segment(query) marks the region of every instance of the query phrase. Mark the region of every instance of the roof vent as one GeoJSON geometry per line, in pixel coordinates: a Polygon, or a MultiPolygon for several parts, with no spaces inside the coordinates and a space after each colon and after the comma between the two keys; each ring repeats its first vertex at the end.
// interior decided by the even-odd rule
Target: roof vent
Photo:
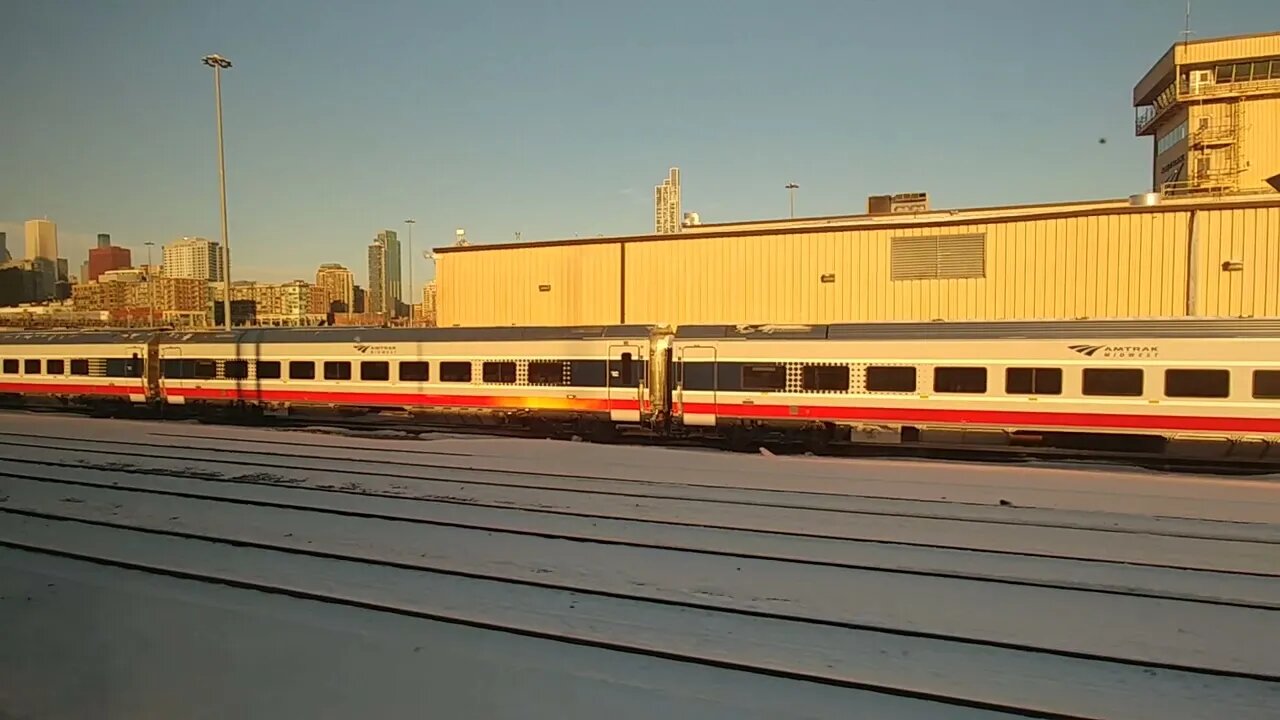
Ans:
{"type": "Polygon", "coordinates": [[[1162,197],[1160,192],[1148,192],[1129,196],[1129,204],[1132,206],[1154,206],[1160,204],[1162,197]]]}
{"type": "Polygon", "coordinates": [[[900,193],[892,195],[868,196],[868,214],[893,214],[929,212],[928,193],[920,192],[900,193]]]}

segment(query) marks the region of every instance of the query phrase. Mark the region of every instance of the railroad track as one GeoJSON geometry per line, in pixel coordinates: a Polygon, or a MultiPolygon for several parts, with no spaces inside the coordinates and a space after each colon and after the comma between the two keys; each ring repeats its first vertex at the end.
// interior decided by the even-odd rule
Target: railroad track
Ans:
{"type": "MultiPolygon", "coordinates": [[[[109,472],[135,472],[146,475],[172,478],[185,477],[176,473],[84,465],[0,461],[0,478],[86,488],[219,502],[242,506],[318,513],[340,517],[369,519],[525,537],[705,555],[727,558],[771,561],[890,574],[949,579],[1122,596],[1184,601],[1204,604],[1280,611],[1280,594],[1273,600],[1239,599],[1178,593],[1145,591],[1136,588],[1038,580],[950,570],[898,567],[825,558],[738,550],[721,547],[649,541],[490,523],[462,522],[421,517],[408,514],[284,500],[223,495],[207,492],[121,485],[118,480],[90,480],[15,472],[8,469],[16,465],[31,464],[62,470],[100,469],[109,472]]],[[[740,526],[672,523],[615,515],[566,513],[539,508],[513,508],[509,505],[472,503],[428,497],[416,497],[347,489],[288,486],[292,491],[404,500],[436,504],[455,504],[540,514],[567,515],[571,517],[655,525],[673,525],[708,530],[747,532],[847,542],[868,542],[837,535],[805,534],[745,529],[740,526]]],[[[201,477],[198,482],[277,487],[281,484],[263,480],[220,479],[201,477]]],[[[988,550],[990,554],[1056,560],[1075,560],[1070,555],[1049,555],[1011,551],[988,550]]],[[[1280,572],[1214,571],[1239,577],[1280,578],[1280,572]]],[[[1184,572],[1204,571],[1200,567],[1148,564],[1143,567],[1184,572]]],[[[1132,567],[1135,563],[1090,559],[1089,562],[1132,567]]],[[[929,549],[966,550],[959,546],[913,545],[929,549]]]]}
{"type": "Polygon", "coordinates": [[[332,606],[600,650],[624,656],[823,686],[917,704],[915,715],[982,713],[986,716],[1064,718],[1272,717],[1280,704],[1280,665],[1263,650],[1280,614],[1280,529],[1273,524],[1153,518],[975,503],[723,486],[489,467],[491,456],[412,445],[394,451],[263,433],[206,440],[162,427],[148,439],[92,439],[27,432],[0,432],[0,567],[74,563],[206,587],[214,585],[332,606]],[[1058,538],[1057,549],[1022,544],[1032,537],[1058,538]],[[938,540],[924,532],[932,524],[956,529],[938,540]],[[991,547],[974,547],[976,535],[999,536],[991,547]],[[1170,549],[1162,558],[1147,553],[1158,545],[1170,549]],[[1109,630],[1088,637],[1095,623],[1109,630]]]}
{"type": "MultiPolygon", "coordinates": [[[[1280,460],[1208,457],[1183,457],[1136,452],[1017,446],[990,446],[854,443],[832,444],[819,454],[799,443],[758,442],[746,445],[746,452],[766,452],[774,454],[818,454],[834,457],[910,458],[980,463],[1052,463],[1133,467],[1171,473],[1207,473],[1237,476],[1280,475],[1280,460]]],[[[204,424],[234,427],[258,427],[323,434],[352,433],[385,439],[418,440],[424,435],[450,435],[486,437],[585,439],[571,431],[551,433],[514,425],[453,425],[414,420],[408,421],[399,416],[352,418],[316,415],[259,418],[252,421],[210,418],[199,420],[204,424]]],[[[647,433],[619,433],[607,442],[613,444],[675,447],[696,447],[733,452],[723,441],[697,437],[664,437],[647,433]]],[[[68,408],[30,412],[61,412],[88,415],[88,412],[68,408]]],[[[126,419],[156,419],[153,414],[130,414],[122,417],[126,419]]]]}
{"type": "MultiPolygon", "coordinates": [[[[497,575],[418,561],[408,562],[366,554],[296,546],[241,537],[235,533],[201,532],[59,512],[14,507],[0,503],[0,516],[22,520],[15,531],[13,523],[0,523],[0,547],[54,556],[161,576],[256,591],[641,656],[913,699],[950,707],[984,710],[1019,717],[1052,718],[1094,718],[1100,715],[1075,709],[994,700],[974,693],[946,692],[860,678],[829,664],[825,671],[800,663],[793,665],[728,647],[672,648],[639,638],[624,639],[588,626],[553,631],[534,622],[509,622],[477,612],[451,612],[399,602],[382,602],[361,596],[351,588],[307,587],[252,575],[236,563],[215,562],[218,571],[112,551],[112,544],[101,540],[116,535],[145,535],[157,542],[186,544],[202,555],[214,546],[227,556],[266,552],[283,558],[372,567],[388,572],[422,574],[567,595],[586,605],[608,608],[618,603],[679,614],[688,622],[733,622],[768,623],[790,634],[853,634],[859,643],[933,643],[997,654],[1010,661],[1035,663],[1031,658],[1053,658],[1055,662],[1081,664],[1126,677],[1156,677],[1172,683],[1204,683],[1211,679],[1258,692],[1271,692],[1280,675],[1077,652],[918,630],[879,627],[835,619],[612,591],[588,586],[497,575]],[[60,539],[72,534],[70,527],[94,530],[93,541],[78,546],[60,539]]],[[[131,493],[153,494],[134,488],[131,493]]]]}
{"type": "MultiPolygon", "coordinates": [[[[1184,518],[1170,517],[1136,527],[1118,527],[1101,523],[1085,524],[1011,517],[990,503],[909,501],[879,495],[806,493],[770,488],[751,488],[750,495],[804,498],[790,502],[725,497],[722,488],[680,482],[627,479],[599,476],[494,468],[478,468],[446,464],[362,458],[358,469],[324,468],[329,473],[364,478],[378,478],[455,486],[478,486],[636,499],[821,512],[826,513],[931,520],[952,520],[985,524],[1231,541],[1245,540],[1280,544],[1280,533],[1270,533],[1264,537],[1242,537],[1238,532],[1227,534],[1199,531],[1161,529],[1159,522],[1169,523],[1184,518]],[[943,506],[937,511],[841,507],[836,501],[880,501],[910,507],[943,506]],[[598,480],[618,487],[583,486],[598,480]],[[452,475],[421,475],[418,471],[456,473],[452,475]]],[[[195,445],[79,438],[0,432],[0,446],[45,450],[90,451],[98,454],[140,460],[190,462],[291,473],[312,470],[301,463],[315,463],[329,459],[323,456],[268,450],[226,450],[195,445]],[[72,443],[57,449],[49,441],[72,443]]],[[[165,469],[127,463],[113,464],[35,460],[30,462],[56,467],[106,470],[201,478],[220,482],[277,485],[299,485],[286,475],[244,473],[232,474],[198,468],[165,469]]],[[[423,494],[408,497],[404,492],[381,492],[361,487],[346,488],[314,484],[306,489],[513,510],[510,504],[489,503],[453,495],[423,494]]],[[[550,506],[517,508],[541,513],[618,520],[618,516],[571,512],[550,506]]],[[[469,457],[459,453],[422,452],[449,457],[469,457]]],[[[239,443],[277,445],[274,441],[235,441],[239,443]]],[[[716,529],[741,529],[727,526],[697,524],[716,529]]],[[[810,537],[833,537],[828,535],[802,533],[810,537]]],[[[1238,531],[1236,522],[1224,526],[1238,531]]],[[[1036,508],[1018,508],[1035,513],[1036,508]]]]}

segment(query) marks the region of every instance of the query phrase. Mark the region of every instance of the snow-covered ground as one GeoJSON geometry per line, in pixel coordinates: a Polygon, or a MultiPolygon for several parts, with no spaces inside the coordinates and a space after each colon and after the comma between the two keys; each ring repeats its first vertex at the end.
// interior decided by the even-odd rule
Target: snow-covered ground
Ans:
{"type": "Polygon", "coordinates": [[[987,717],[1029,712],[1080,717],[1169,718],[1270,718],[1280,711],[1280,481],[1169,474],[1114,469],[774,456],[535,440],[430,435],[414,440],[0,412],[0,719],[11,717],[699,717],[987,717]]]}

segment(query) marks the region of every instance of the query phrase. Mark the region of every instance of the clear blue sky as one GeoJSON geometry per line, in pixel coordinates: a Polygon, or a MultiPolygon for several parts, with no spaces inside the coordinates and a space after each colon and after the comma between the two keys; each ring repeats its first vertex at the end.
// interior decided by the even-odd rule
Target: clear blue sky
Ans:
{"type": "MultiPolygon", "coordinates": [[[[674,164],[684,173],[684,206],[713,223],[786,214],[786,181],[799,182],[798,215],[859,212],[868,194],[924,190],[942,207],[1114,197],[1148,189],[1150,140],[1132,137],[1131,88],[1183,29],[1183,0],[918,0],[914,2],[835,0],[465,1],[389,0],[151,1],[11,0],[0,9],[0,225],[20,255],[22,219],[47,215],[56,221],[74,273],[93,233],[106,231],[141,257],[143,241],[219,235],[211,75],[198,58],[217,51],[236,63],[223,79],[234,272],[240,279],[311,279],[319,262],[344,262],[365,282],[365,247],[377,230],[416,216],[415,247],[448,244],[460,225],[474,242],[546,239],[650,232],[652,188],[674,164]]],[[[1277,0],[1200,0],[1193,23],[1198,37],[1279,29],[1277,0]]],[[[425,280],[431,265],[419,261],[416,279],[425,280]]]]}

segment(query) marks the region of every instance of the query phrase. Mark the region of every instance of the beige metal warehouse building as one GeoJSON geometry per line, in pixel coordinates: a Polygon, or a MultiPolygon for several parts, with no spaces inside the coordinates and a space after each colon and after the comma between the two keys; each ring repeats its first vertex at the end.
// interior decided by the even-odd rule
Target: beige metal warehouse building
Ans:
{"type": "Polygon", "coordinates": [[[1280,32],[1263,35],[1179,43],[1161,58],[1135,89],[1136,133],[1153,141],[1152,187],[1157,193],[1118,200],[956,210],[893,212],[892,203],[869,203],[878,211],[862,215],[693,226],[672,234],[437,249],[438,316],[440,325],[563,325],[624,323],[809,323],[892,320],[953,320],[1205,316],[1280,316],[1280,195],[1266,180],[1280,174],[1280,32]]]}

